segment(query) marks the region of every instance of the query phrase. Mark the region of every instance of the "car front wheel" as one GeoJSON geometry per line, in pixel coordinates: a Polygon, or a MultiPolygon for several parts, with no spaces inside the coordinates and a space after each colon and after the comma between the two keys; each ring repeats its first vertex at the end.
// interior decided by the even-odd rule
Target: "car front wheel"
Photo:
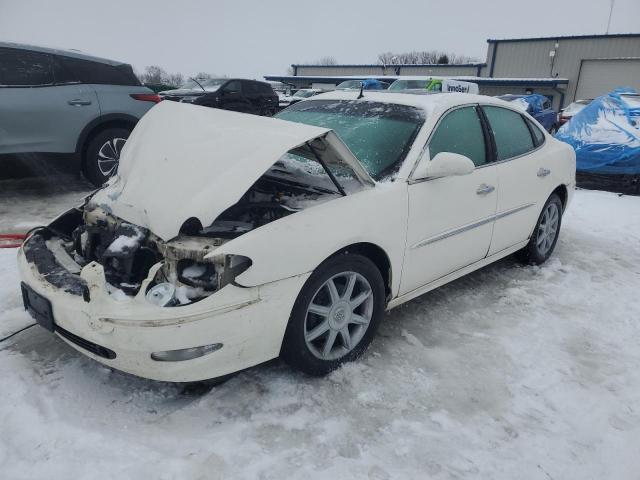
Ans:
{"type": "Polygon", "coordinates": [[[116,172],[122,149],[130,134],[129,129],[119,128],[107,128],[96,135],[92,138],[87,146],[83,163],[83,172],[86,178],[96,186],[100,186],[116,172]]]}
{"type": "Polygon", "coordinates": [[[294,305],[283,343],[281,354],[284,360],[295,368],[312,375],[323,375],[339,367],[342,363],[356,359],[363,353],[371,342],[384,311],[385,291],[382,277],[376,265],[365,257],[353,254],[343,254],[331,258],[318,267],[304,285],[294,305]]]}

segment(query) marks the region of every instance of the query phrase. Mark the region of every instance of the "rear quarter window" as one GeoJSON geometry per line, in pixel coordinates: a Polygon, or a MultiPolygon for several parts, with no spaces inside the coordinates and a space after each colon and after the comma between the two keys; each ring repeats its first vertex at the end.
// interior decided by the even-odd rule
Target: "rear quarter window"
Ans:
{"type": "Polygon", "coordinates": [[[502,107],[486,106],[482,106],[489,122],[495,141],[498,161],[505,160],[522,155],[534,149],[533,138],[524,118],[517,112],[502,107]]]}
{"type": "Polygon", "coordinates": [[[530,129],[533,134],[535,146],[539,146],[544,143],[545,139],[544,135],[539,127],[533,122],[527,119],[526,120],[526,121],[529,125],[530,129]]]}
{"type": "Polygon", "coordinates": [[[113,65],[69,57],[59,56],[56,59],[56,83],[76,83],[139,86],[140,82],[134,74],[131,66],[126,64],[113,65]]]}
{"type": "Polygon", "coordinates": [[[258,87],[260,91],[262,94],[271,95],[275,95],[275,93],[270,85],[262,83],[258,83],[258,87]]]}

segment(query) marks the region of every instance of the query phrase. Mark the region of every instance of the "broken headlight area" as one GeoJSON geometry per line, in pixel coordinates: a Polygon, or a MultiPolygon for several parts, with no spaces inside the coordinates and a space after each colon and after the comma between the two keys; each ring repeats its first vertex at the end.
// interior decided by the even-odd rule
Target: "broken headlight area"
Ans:
{"type": "MultiPolygon", "coordinates": [[[[117,218],[103,208],[89,204],[82,208],[73,209],[62,215],[47,227],[43,227],[33,232],[24,245],[24,252],[27,260],[34,265],[45,280],[71,294],[80,295],[89,300],[88,286],[81,275],[82,268],[92,262],[102,265],[109,295],[119,299],[137,295],[145,280],[152,275],[147,284],[145,295],[148,301],[159,306],[179,306],[193,303],[207,297],[227,285],[234,282],[235,278],[251,266],[251,260],[245,257],[234,255],[215,256],[209,259],[204,257],[229,239],[207,237],[202,231],[193,235],[181,234],[175,239],[165,242],[146,229],[117,218]],[[158,265],[154,275],[150,273],[154,265],[158,265]]],[[[236,235],[243,233],[237,230],[236,235]]]]}
{"type": "MultiPolygon", "coordinates": [[[[163,307],[171,307],[191,304],[205,298],[229,284],[234,283],[236,277],[251,266],[251,261],[246,257],[235,255],[225,255],[212,259],[212,262],[197,262],[190,260],[182,260],[175,264],[175,273],[169,268],[160,269],[153,280],[149,285],[146,292],[146,298],[152,304],[163,307]]],[[[172,263],[165,263],[166,266],[172,263]]]]}
{"type": "Polygon", "coordinates": [[[249,258],[237,255],[223,255],[204,259],[208,254],[225,241],[221,239],[181,235],[177,239],[157,245],[164,260],[163,265],[157,272],[154,278],[147,288],[145,294],[148,301],[156,305],[166,307],[190,304],[207,297],[227,285],[234,282],[235,278],[251,266],[251,262],[249,258]]]}

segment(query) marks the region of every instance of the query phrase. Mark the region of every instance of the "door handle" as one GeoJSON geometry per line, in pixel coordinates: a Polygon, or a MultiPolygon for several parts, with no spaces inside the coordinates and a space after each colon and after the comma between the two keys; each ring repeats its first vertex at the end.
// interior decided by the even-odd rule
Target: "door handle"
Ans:
{"type": "Polygon", "coordinates": [[[544,168],[540,168],[537,173],[537,176],[541,178],[544,177],[548,176],[551,172],[549,169],[544,168]]]}
{"type": "Polygon", "coordinates": [[[71,100],[70,99],[67,103],[72,106],[87,106],[92,104],[93,103],[89,100],[75,99],[71,100]]]}
{"type": "Polygon", "coordinates": [[[484,183],[480,185],[476,191],[477,195],[485,195],[490,193],[494,191],[495,187],[491,185],[485,184],[484,183]]]}

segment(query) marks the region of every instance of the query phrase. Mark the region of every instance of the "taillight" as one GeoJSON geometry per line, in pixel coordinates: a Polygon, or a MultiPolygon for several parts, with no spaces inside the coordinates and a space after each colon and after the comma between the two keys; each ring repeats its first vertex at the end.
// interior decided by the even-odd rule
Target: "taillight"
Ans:
{"type": "Polygon", "coordinates": [[[131,97],[136,100],[143,101],[147,101],[157,103],[158,103],[163,100],[162,99],[159,95],[155,94],[130,94],[131,97]]]}

